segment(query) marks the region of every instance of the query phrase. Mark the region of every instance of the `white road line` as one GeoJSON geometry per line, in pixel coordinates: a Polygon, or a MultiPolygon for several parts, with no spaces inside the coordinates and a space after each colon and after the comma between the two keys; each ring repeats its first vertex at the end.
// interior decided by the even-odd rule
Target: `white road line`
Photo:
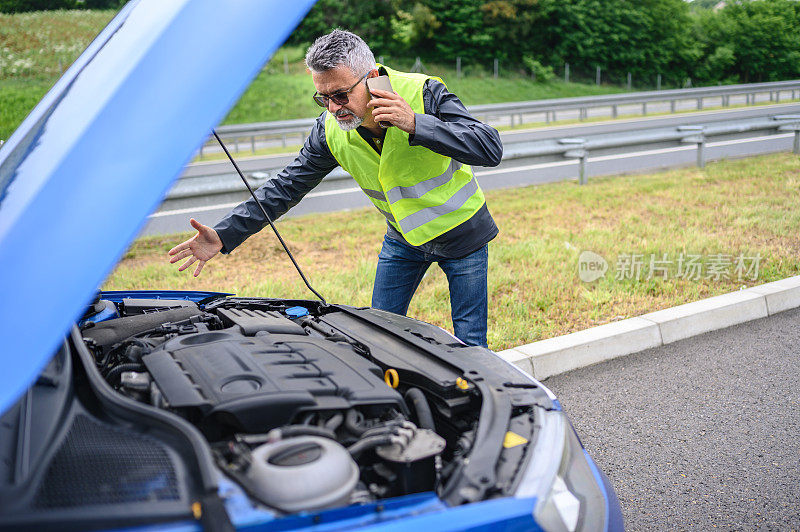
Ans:
{"type": "Polygon", "coordinates": [[[220,209],[231,209],[241,202],[234,203],[220,204],[208,206],[192,208],[188,208],[157,212],[149,216],[148,218],[155,218],[175,215],[188,214],[210,211],[220,209]]]}
{"type": "MultiPolygon", "coordinates": [[[[696,150],[696,145],[688,145],[679,147],[648,150],[587,158],[587,162],[600,162],[686,151],[696,150]]],[[[578,163],[577,158],[568,160],[551,162],[508,168],[480,171],[474,172],[477,177],[524,171],[573,165],[578,163]]],[[[152,214],[148,218],[155,218],[176,215],[210,211],[220,209],[231,209],[240,203],[228,203],[209,206],[163,211],[152,214]]],[[[706,148],[718,147],[794,137],[794,133],[782,134],[707,143],[706,148]]],[[[322,197],[353,193],[362,191],[357,187],[308,193],[305,197],[322,197]]]]}
{"type": "Polygon", "coordinates": [[[476,171],[475,173],[476,177],[522,171],[556,167],[567,166],[573,164],[577,164],[577,160],[573,159],[568,160],[522,166],[510,168],[481,171],[476,171]]]}

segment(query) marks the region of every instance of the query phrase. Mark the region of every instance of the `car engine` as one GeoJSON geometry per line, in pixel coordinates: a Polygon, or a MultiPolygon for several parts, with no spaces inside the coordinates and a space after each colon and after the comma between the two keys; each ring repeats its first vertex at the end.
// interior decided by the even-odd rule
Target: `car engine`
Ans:
{"type": "MultiPolygon", "coordinates": [[[[310,511],[442,488],[443,479],[471,446],[481,397],[454,371],[446,387],[396,358],[396,364],[386,364],[388,355],[379,360],[372,353],[378,350],[335,328],[336,315],[325,307],[270,300],[224,300],[199,307],[192,301],[127,299],[117,304],[98,300],[82,322],[81,333],[94,358],[98,370],[110,386],[131,399],[174,413],[193,424],[207,439],[218,467],[253,497],[269,507],[284,512],[310,511]]],[[[458,341],[439,329],[427,341],[456,348],[458,341]]]]}

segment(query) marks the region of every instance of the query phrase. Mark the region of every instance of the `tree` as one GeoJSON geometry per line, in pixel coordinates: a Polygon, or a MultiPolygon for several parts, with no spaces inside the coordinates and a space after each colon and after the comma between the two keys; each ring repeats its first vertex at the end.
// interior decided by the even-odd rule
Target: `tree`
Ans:
{"type": "Polygon", "coordinates": [[[389,53],[396,49],[396,43],[392,26],[397,17],[397,9],[393,0],[319,0],[312,8],[290,37],[288,43],[293,44],[309,45],[317,38],[337,28],[347,30],[357,34],[368,44],[377,55],[389,53]]]}
{"type": "Polygon", "coordinates": [[[7,13],[14,13],[34,11],[62,9],[71,9],[75,7],[75,0],[0,0],[0,12],[7,13]]]}
{"type": "Polygon", "coordinates": [[[119,9],[125,2],[125,0],[0,0],[0,12],[13,13],[47,10],[70,9],[119,9]]]}
{"type": "Polygon", "coordinates": [[[688,5],[681,0],[538,0],[539,16],[535,22],[536,47],[534,53],[545,58],[551,65],[569,62],[572,67],[592,73],[597,66],[608,72],[615,73],[621,78],[629,71],[636,80],[653,80],[658,73],[667,77],[680,78],[685,76],[696,55],[692,37],[688,5]]]}
{"type": "Polygon", "coordinates": [[[443,62],[450,62],[459,56],[472,61],[487,61],[494,57],[494,44],[483,23],[483,14],[480,3],[473,0],[425,0],[420,3],[428,8],[435,16],[437,21],[440,25],[431,37],[422,40],[406,52],[443,62]]]}
{"type": "Polygon", "coordinates": [[[707,82],[724,81],[757,82],[790,79],[800,75],[800,4],[791,0],[751,0],[730,3],[724,8],[715,12],[698,13],[695,23],[695,34],[702,58],[697,67],[698,76],[707,82]]]}

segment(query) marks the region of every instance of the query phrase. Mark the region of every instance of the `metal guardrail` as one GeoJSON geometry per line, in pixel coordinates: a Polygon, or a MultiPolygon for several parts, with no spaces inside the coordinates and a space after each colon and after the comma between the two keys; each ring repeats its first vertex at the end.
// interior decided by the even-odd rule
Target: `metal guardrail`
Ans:
{"type": "MultiPolygon", "coordinates": [[[[583,138],[556,138],[509,145],[504,151],[503,161],[558,156],[579,161],[579,184],[586,184],[586,165],[590,152],[665,143],[695,144],[697,149],[697,166],[705,167],[705,147],[707,140],[711,137],[762,131],[773,131],[777,134],[790,131],[794,133],[793,152],[800,155],[800,114],[794,115],[780,115],[752,120],[742,120],[704,125],[692,125],[606,134],[583,138]]],[[[241,182],[237,176],[227,173],[223,175],[183,178],[168,194],[166,199],[171,200],[207,196],[218,194],[241,192],[241,182]]],[[[257,187],[261,185],[280,169],[251,172],[247,177],[251,185],[257,187]]],[[[325,178],[329,181],[351,179],[350,175],[339,167],[325,178]]]]}
{"type": "Polygon", "coordinates": [[[705,100],[711,98],[721,98],[723,108],[730,104],[730,96],[745,95],[747,105],[754,104],[756,94],[769,93],[769,101],[780,102],[781,93],[791,92],[790,99],[795,99],[796,94],[800,93],[800,80],[707,87],[603,95],[523,102],[514,102],[473,106],[469,107],[470,112],[476,117],[507,116],[518,116],[522,114],[546,113],[546,121],[555,120],[556,112],[568,110],[579,110],[580,119],[586,119],[589,108],[611,108],[611,117],[618,117],[618,107],[624,105],[642,105],[643,114],[647,114],[647,104],[657,102],[669,102],[672,114],[676,111],[676,105],[678,101],[696,100],[697,110],[702,110],[705,100]]]}
{"type": "MultiPolygon", "coordinates": [[[[579,120],[587,119],[589,109],[609,108],[611,117],[616,118],[619,114],[619,106],[642,105],[642,114],[647,114],[647,104],[663,102],[670,104],[670,112],[675,113],[678,102],[695,100],[697,109],[702,110],[706,99],[720,98],[723,107],[730,106],[730,96],[745,96],[746,105],[754,104],[758,94],[769,94],[769,102],[780,102],[783,93],[790,93],[789,99],[793,100],[800,96],[800,80],[680,89],[591,96],[468,106],[470,114],[486,121],[490,118],[511,116],[511,126],[515,125],[515,117],[519,124],[523,123],[523,115],[543,114],[546,122],[555,121],[558,112],[579,110],[579,120]]],[[[219,126],[215,129],[221,137],[233,142],[234,151],[239,152],[243,141],[252,151],[256,151],[256,139],[281,138],[285,148],[288,136],[299,136],[300,143],[309,132],[316,118],[219,126]]]]}

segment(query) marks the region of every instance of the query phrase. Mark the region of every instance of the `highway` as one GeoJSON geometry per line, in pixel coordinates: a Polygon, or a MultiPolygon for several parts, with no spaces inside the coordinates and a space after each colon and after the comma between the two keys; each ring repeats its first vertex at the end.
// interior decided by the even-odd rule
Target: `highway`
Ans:
{"type": "Polygon", "coordinates": [[[547,379],[544,383],[557,395],[587,449],[610,478],[620,498],[627,530],[800,530],[800,387],[796,386],[800,368],[800,308],[617,359],[547,379]]]}
{"type": "MultiPolygon", "coordinates": [[[[507,150],[514,146],[556,138],[606,135],[650,129],[673,128],[682,125],[705,124],[733,119],[744,120],[779,114],[800,114],[800,104],[774,105],[632,119],[625,119],[596,123],[555,126],[502,133],[502,138],[507,150]]],[[[643,172],[672,167],[692,165],[696,160],[696,147],[689,144],[656,146],[630,151],[610,151],[589,155],[586,173],[589,177],[643,172]]],[[[165,234],[188,230],[188,217],[193,217],[211,226],[240,201],[246,199],[247,193],[242,186],[242,192],[165,202],[148,220],[140,235],[165,234]]],[[[578,160],[558,158],[546,161],[519,159],[504,161],[496,168],[474,168],[481,186],[487,190],[553,182],[577,178],[578,160]]],[[[365,207],[371,205],[352,179],[340,180],[326,178],[318,187],[304,198],[288,215],[293,216],[365,207]]],[[[707,142],[705,150],[706,160],[741,157],[792,149],[792,133],[744,138],[736,135],[707,142]]],[[[217,182],[219,175],[233,173],[228,161],[195,163],[187,167],[182,178],[217,182]]],[[[268,171],[273,173],[292,160],[293,154],[262,157],[236,158],[244,173],[268,171]]]]}

